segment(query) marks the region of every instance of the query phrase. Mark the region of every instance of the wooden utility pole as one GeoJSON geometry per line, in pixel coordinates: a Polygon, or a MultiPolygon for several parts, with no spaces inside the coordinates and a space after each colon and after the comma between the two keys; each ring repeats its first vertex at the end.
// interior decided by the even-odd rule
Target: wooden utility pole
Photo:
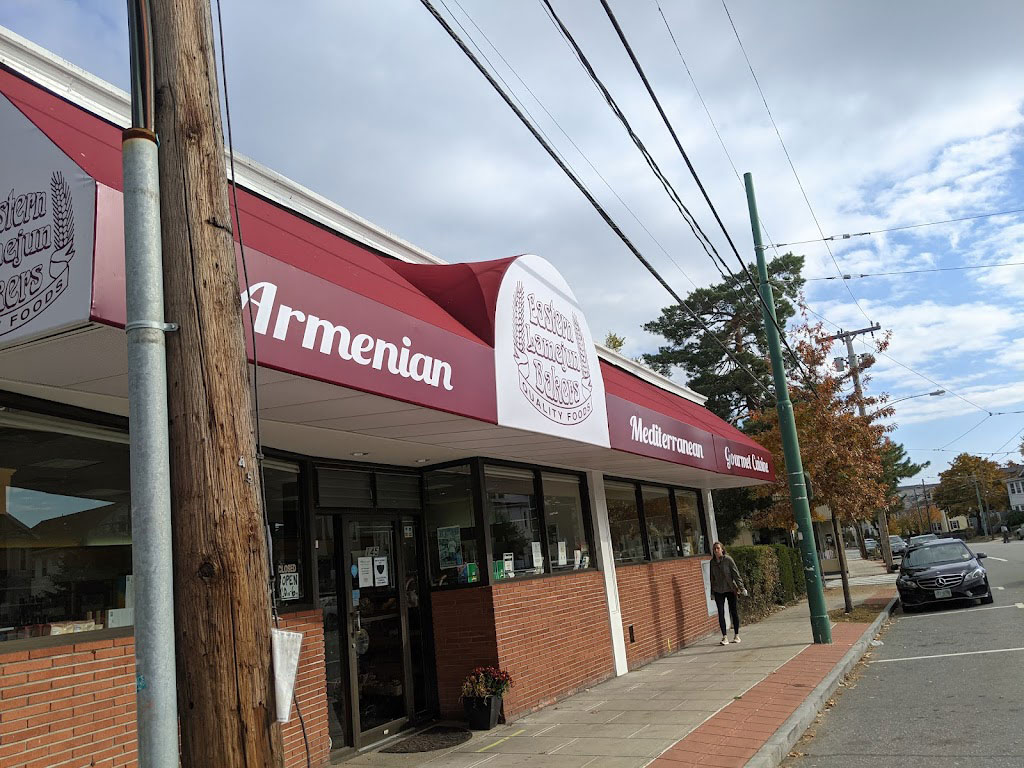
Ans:
{"type": "MultiPolygon", "coordinates": [[[[872,333],[880,328],[880,324],[874,323],[869,327],[847,332],[843,332],[827,337],[827,340],[844,340],[848,353],[848,363],[854,383],[859,413],[863,417],[867,417],[860,377],[860,367],[853,346],[853,338],[864,333],[872,333]]],[[[887,570],[891,571],[893,567],[893,561],[889,539],[887,511],[883,508],[878,510],[876,520],[879,531],[879,547],[887,570]]],[[[863,532],[859,521],[855,521],[855,529],[859,548],[864,559],[868,558],[863,532]]]]}
{"type": "Polygon", "coordinates": [[[271,617],[267,559],[236,261],[230,214],[221,119],[214,58],[209,0],[151,0],[155,55],[156,129],[160,141],[159,160],[166,316],[181,327],[167,341],[174,550],[175,617],[182,765],[186,768],[276,768],[281,765],[281,735],[275,717],[271,663],[271,617]]]}

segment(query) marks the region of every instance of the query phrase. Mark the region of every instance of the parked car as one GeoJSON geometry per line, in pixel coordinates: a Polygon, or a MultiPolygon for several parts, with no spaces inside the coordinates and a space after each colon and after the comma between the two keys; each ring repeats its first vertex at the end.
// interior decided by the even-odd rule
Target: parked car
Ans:
{"type": "Polygon", "coordinates": [[[938,540],[939,537],[933,533],[927,533],[929,534],[918,535],[910,537],[908,547],[913,547],[931,541],[938,540]]]}
{"type": "Polygon", "coordinates": [[[901,556],[907,551],[907,543],[903,538],[897,535],[889,535],[890,549],[892,555],[897,556],[897,555],[901,556]]]}
{"type": "Polygon", "coordinates": [[[879,544],[875,539],[871,538],[865,538],[864,541],[866,551],[869,555],[878,551],[879,549],[879,544]]]}
{"type": "Polygon", "coordinates": [[[903,558],[897,582],[897,586],[904,611],[908,612],[927,604],[961,600],[978,600],[989,605],[994,601],[986,570],[980,562],[987,556],[983,553],[973,553],[962,541],[954,539],[937,539],[915,546],[910,546],[903,558]]]}

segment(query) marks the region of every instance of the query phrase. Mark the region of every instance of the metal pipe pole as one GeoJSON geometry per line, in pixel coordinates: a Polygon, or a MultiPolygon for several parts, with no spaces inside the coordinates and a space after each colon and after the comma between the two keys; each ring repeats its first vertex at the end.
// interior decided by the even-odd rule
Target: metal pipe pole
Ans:
{"type": "Polygon", "coordinates": [[[146,83],[150,48],[148,10],[143,2],[139,8],[129,0],[133,86],[133,127],[124,132],[122,145],[125,248],[127,358],[129,377],[129,410],[132,547],[134,595],[134,630],[138,764],[143,768],[177,768],[179,760],[174,625],[171,516],[165,333],[175,328],[164,322],[157,137],[148,124],[153,114],[146,101],[152,97],[151,82],[146,83]]]}
{"type": "Polygon", "coordinates": [[[799,530],[799,539],[811,618],[812,635],[815,643],[832,643],[831,626],[826,605],[820,564],[815,547],[811,514],[792,404],[789,396],[785,370],[783,362],[773,294],[768,277],[751,173],[745,173],[744,178],[763,305],[762,309],[773,373],[783,449],[794,516],[799,530]]]}
{"type": "Polygon", "coordinates": [[[128,354],[131,498],[133,552],[135,649],[137,682],[137,719],[139,764],[145,768],[176,768],[178,761],[177,697],[176,693],[171,518],[165,338],[164,316],[156,137],[142,129],[125,130],[123,144],[127,350],[128,354]]]}

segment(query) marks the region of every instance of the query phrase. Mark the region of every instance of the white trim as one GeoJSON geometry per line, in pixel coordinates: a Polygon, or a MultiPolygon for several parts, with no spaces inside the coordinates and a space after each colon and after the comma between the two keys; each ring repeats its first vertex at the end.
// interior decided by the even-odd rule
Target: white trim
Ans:
{"type": "Polygon", "coordinates": [[[611,539],[603,472],[588,469],[587,479],[592,520],[594,527],[597,563],[604,576],[604,580],[612,645],[615,676],[623,676],[629,671],[626,653],[625,639],[617,583],[614,550],[611,539]]]}
{"type": "MultiPolygon", "coordinates": [[[[445,264],[444,260],[380,227],[305,187],[236,152],[237,182],[248,190],[347,237],[405,262],[427,264],[445,264]]],[[[4,27],[0,25],[0,63],[35,83],[98,117],[123,128],[130,124],[130,95],[4,27]]],[[[607,362],[665,391],[703,406],[708,398],[602,345],[596,344],[598,356],[607,362]]]]}

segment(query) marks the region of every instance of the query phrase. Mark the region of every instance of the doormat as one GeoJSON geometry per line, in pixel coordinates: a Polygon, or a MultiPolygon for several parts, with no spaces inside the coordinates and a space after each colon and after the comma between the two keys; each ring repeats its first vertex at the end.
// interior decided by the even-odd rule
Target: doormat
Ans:
{"type": "Polygon", "coordinates": [[[385,753],[415,753],[433,751],[455,747],[470,740],[473,734],[466,728],[438,725],[419,733],[378,751],[385,753]]]}

